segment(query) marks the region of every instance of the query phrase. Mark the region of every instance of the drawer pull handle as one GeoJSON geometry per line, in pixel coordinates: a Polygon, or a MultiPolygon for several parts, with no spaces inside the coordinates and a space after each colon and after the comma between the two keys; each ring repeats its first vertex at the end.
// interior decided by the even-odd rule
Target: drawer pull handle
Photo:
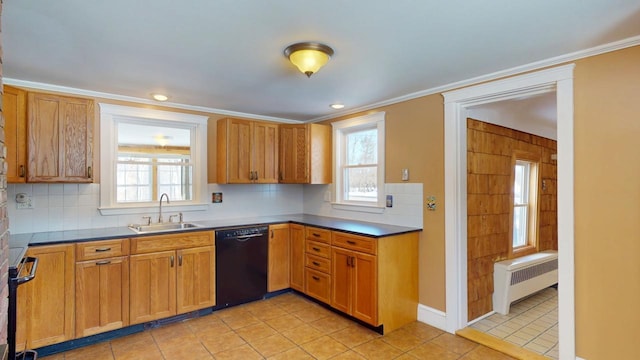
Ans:
{"type": "Polygon", "coordinates": [[[107,248],[97,248],[96,247],[95,252],[106,252],[111,250],[111,248],[109,247],[107,248]]]}
{"type": "Polygon", "coordinates": [[[319,263],[315,261],[313,261],[312,264],[316,266],[320,266],[320,263],[319,263]]]}
{"type": "Polygon", "coordinates": [[[349,244],[354,245],[356,245],[356,241],[350,240],[345,241],[349,244]]]}
{"type": "Polygon", "coordinates": [[[321,280],[320,279],[320,278],[316,276],[312,276],[313,279],[317,281],[321,280]]]}
{"type": "Polygon", "coordinates": [[[321,249],[316,247],[313,247],[312,249],[317,252],[320,252],[321,249]]]}
{"type": "Polygon", "coordinates": [[[174,256],[170,256],[170,267],[174,267],[174,256]]]}
{"type": "Polygon", "coordinates": [[[96,262],[96,265],[106,265],[111,263],[111,261],[109,260],[102,260],[104,261],[100,261],[96,262]]]}
{"type": "Polygon", "coordinates": [[[317,233],[313,233],[311,234],[315,237],[321,237],[321,235],[317,233]]]}
{"type": "Polygon", "coordinates": [[[179,254],[178,259],[179,266],[182,266],[183,258],[181,254],[180,256],[179,254]]]}

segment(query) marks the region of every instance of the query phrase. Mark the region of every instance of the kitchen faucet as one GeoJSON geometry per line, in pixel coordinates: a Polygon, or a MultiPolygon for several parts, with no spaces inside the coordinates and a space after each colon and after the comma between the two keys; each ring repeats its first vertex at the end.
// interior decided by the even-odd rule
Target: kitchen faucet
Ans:
{"type": "Polygon", "coordinates": [[[167,193],[162,193],[160,197],[159,204],[159,214],[158,223],[162,223],[163,222],[162,211],[162,199],[166,197],[166,200],[167,204],[170,204],[170,201],[167,193]]]}

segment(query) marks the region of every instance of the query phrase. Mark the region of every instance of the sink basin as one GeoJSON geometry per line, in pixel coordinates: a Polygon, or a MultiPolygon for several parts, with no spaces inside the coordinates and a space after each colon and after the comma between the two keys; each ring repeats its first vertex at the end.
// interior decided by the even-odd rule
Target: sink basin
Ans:
{"type": "Polygon", "coordinates": [[[162,232],[176,231],[197,228],[201,226],[191,223],[162,223],[160,224],[141,225],[135,224],[129,225],[128,227],[135,232],[139,234],[151,233],[162,232]]]}

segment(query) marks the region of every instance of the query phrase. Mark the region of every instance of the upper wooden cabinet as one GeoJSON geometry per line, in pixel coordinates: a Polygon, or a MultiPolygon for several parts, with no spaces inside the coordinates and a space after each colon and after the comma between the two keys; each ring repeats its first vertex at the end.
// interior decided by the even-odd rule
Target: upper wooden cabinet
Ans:
{"type": "Polygon", "coordinates": [[[5,144],[7,151],[6,157],[7,169],[7,181],[10,183],[22,183],[26,181],[26,107],[27,93],[23,90],[9,86],[4,86],[3,107],[3,112],[5,119],[5,144]]]}
{"type": "Polygon", "coordinates": [[[278,125],[274,123],[259,122],[228,118],[219,120],[217,124],[217,183],[278,183],[278,125]]]}
{"type": "Polygon", "coordinates": [[[279,183],[328,184],[332,182],[332,144],[331,129],[330,125],[312,124],[280,124],[280,132],[279,183]]]}
{"type": "Polygon", "coordinates": [[[69,182],[80,183],[93,181],[94,104],[92,100],[86,99],[30,92],[28,96],[28,113],[27,130],[28,138],[27,151],[28,155],[27,182],[69,182]]]}

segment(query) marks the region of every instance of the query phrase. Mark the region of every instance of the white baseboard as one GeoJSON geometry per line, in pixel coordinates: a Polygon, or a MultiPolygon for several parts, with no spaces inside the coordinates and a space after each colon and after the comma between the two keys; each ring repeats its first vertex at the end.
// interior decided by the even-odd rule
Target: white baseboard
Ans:
{"type": "Polygon", "coordinates": [[[418,321],[422,322],[442,330],[446,332],[446,313],[436,309],[427,306],[422,304],[418,304],[418,312],[417,317],[418,321]]]}

